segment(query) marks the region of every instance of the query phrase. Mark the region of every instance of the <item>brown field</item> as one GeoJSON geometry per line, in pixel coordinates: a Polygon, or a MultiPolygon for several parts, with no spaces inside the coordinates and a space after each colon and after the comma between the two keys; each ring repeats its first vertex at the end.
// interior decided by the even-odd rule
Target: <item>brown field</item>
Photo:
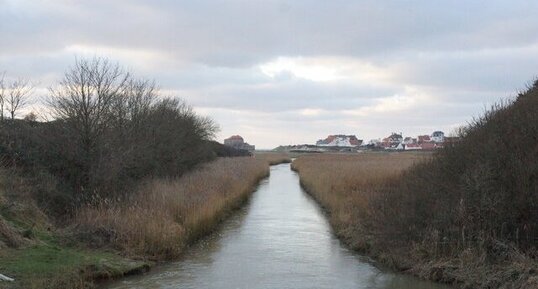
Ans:
{"type": "Polygon", "coordinates": [[[291,159],[289,155],[285,153],[271,152],[256,152],[254,155],[255,158],[266,162],[270,165],[274,165],[284,163],[290,163],[291,159]]]}
{"type": "Polygon", "coordinates": [[[96,207],[89,207],[79,210],[74,223],[82,239],[88,240],[96,246],[111,244],[114,248],[124,252],[128,255],[140,255],[154,259],[171,258],[178,256],[185,247],[212,230],[228,213],[242,204],[254,189],[260,179],[268,175],[268,165],[263,161],[248,157],[239,158],[221,158],[185,175],[179,179],[156,179],[145,182],[128,202],[103,202],[96,207]]]}

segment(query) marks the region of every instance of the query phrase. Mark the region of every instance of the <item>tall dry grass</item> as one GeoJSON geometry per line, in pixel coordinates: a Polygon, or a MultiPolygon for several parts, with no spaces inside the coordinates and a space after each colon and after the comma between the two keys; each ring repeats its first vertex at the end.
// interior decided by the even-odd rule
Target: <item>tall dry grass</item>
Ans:
{"type": "Polygon", "coordinates": [[[292,164],[292,168],[299,173],[301,184],[322,206],[328,212],[330,222],[338,236],[343,239],[355,249],[368,249],[372,238],[373,222],[378,219],[372,205],[380,190],[394,179],[400,176],[404,170],[419,162],[430,158],[432,154],[424,153],[364,153],[360,154],[321,154],[300,156],[292,164]]]}
{"type": "Polygon", "coordinates": [[[154,179],[144,182],[132,198],[119,202],[103,201],[97,206],[83,208],[78,212],[74,222],[74,227],[79,237],[96,246],[105,246],[109,244],[129,255],[141,255],[155,259],[163,259],[176,257],[183,251],[184,247],[211,231],[228,213],[242,204],[258,184],[259,180],[268,175],[268,165],[263,161],[248,157],[239,158],[221,158],[185,175],[178,179],[154,179]]]}
{"type": "Polygon", "coordinates": [[[256,152],[254,155],[255,158],[266,162],[270,165],[275,165],[283,163],[288,163],[292,162],[290,157],[287,153],[271,152],[256,152]]]}

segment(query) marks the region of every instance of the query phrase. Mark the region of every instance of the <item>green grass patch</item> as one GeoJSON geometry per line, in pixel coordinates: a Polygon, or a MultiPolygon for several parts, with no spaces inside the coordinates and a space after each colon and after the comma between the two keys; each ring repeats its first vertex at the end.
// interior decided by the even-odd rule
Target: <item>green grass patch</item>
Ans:
{"type": "Polygon", "coordinates": [[[63,284],[71,286],[74,288],[83,288],[87,283],[97,279],[105,279],[117,277],[136,272],[147,270],[150,265],[146,262],[126,259],[112,252],[99,251],[86,249],[60,247],[55,245],[47,244],[40,244],[21,249],[8,249],[0,253],[0,272],[16,279],[15,288],[29,288],[54,284],[63,284]]]}

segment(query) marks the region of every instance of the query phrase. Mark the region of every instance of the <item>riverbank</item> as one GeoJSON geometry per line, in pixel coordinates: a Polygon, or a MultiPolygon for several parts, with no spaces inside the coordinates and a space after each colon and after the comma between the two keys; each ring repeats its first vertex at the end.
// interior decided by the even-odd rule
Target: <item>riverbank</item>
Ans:
{"type": "Polygon", "coordinates": [[[373,288],[378,289],[450,289],[446,286],[421,280],[417,278],[379,269],[344,246],[334,235],[326,218],[318,204],[304,193],[300,186],[298,174],[291,172],[288,163],[271,167],[270,177],[264,180],[252,196],[247,204],[222,223],[217,232],[193,246],[176,262],[166,263],[143,275],[136,275],[108,284],[103,288],[112,289],[151,288],[189,288],[222,289],[251,288],[338,289],[373,288]]]}
{"type": "Polygon", "coordinates": [[[0,252],[0,273],[15,278],[16,282],[0,282],[0,288],[89,288],[97,280],[113,278],[145,271],[156,262],[175,259],[189,246],[210,232],[235,209],[241,206],[255,189],[260,180],[269,174],[268,162],[248,157],[219,159],[184,175],[178,179],[153,179],[144,181],[129,198],[118,201],[103,200],[79,209],[76,213],[74,219],[65,226],[58,228],[48,221],[45,214],[29,215],[29,212],[40,212],[28,197],[25,201],[12,198],[8,192],[12,188],[24,189],[21,183],[8,184],[5,174],[2,179],[1,218],[20,242],[17,246],[4,246],[0,252]]]}
{"type": "MultiPolygon", "coordinates": [[[[350,154],[320,154],[299,156],[291,165],[291,169],[298,173],[301,186],[324,210],[336,235],[353,250],[371,254],[374,253],[372,245],[372,236],[368,230],[370,224],[366,224],[372,216],[371,202],[377,192],[384,184],[397,177],[406,169],[417,163],[430,158],[432,154],[414,153],[374,153],[350,154]]],[[[394,268],[396,264],[387,264],[394,268]]]]}
{"type": "MultiPolygon", "coordinates": [[[[427,221],[429,217],[420,210],[431,210],[431,201],[409,190],[399,194],[392,193],[402,178],[410,177],[406,173],[408,169],[430,163],[432,156],[418,153],[365,153],[357,155],[332,155],[328,154],[298,157],[292,164],[292,169],[299,173],[301,185],[325,210],[336,235],[352,249],[370,256],[385,266],[429,280],[450,284],[463,288],[535,288],[538,284],[538,264],[532,255],[517,248],[514,244],[484,240],[479,244],[469,241],[465,244],[454,243],[453,239],[443,238],[439,232],[432,229],[430,235],[410,236],[402,227],[413,226],[412,222],[403,222],[398,219],[409,220],[410,215],[418,214],[416,222],[427,221]],[[410,202],[416,202],[418,206],[411,210],[410,202]]],[[[439,209],[431,214],[440,214],[439,209]]],[[[420,181],[427,182],[427,178],[420,181]]]]}

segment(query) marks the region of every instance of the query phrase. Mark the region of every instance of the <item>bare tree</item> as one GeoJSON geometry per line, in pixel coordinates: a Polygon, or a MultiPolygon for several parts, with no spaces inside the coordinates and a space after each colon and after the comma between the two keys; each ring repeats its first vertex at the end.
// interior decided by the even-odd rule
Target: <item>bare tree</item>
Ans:
{"type": "Polygon", "coordinates": [[[14,119],[17,112],[22,108],[27,105],[30,94],[33,89],[33,85],[26,79],[21,78],[14,81],[8,86],[6,96],[4,100],[6,108],[10,115],[12,120],[14,119]]]}
{"type": "Polygon", "coordinates": [[[127,85],[130,76],[119,65],[110,63],[107,59],[101,58],[94,58],[90,60],[77,60],[74,66],[70,68],[57,88],[50,88],[51,94],[50,104],[57,118],[66,120],[73,125],[77,132],[79,132],[82,142],[87,144],[92,143],[95,138],[106,129],[109,124],[109,120],[112,116],[113,107],[117,99],[121,96],[127,85]]]}
{"type": "MultiPolygon", "coordinates": [[[[59,85],[50,89],[51,95],[49,101],[55,120],[51,127],[57,130],[57,137],[51,147],[60,145],[62,150],[57,153],[61,156],[58,171],[60,175],[69,172],[67,178],[80,202],[94,194],[102,194],[106,196],[122,192],[134,180],[149,176],[158,176],[179,175],[195,165],[213,157],[213,153],[208,150],[207,140],[212,138],[217,128],[210,119],[197,116],[189,106],[177,99],[161,99],[154,81],[136,79],[118,65],[101,58],[78,60],[66,73],[59,85]]],[[[53,161],[59,158],[55,156],[53,161]]]]}
{"type": "Polygon", "coordinates": [[[91,178],[90,173],[95,166],[99,166],[99,144],[103,142],[104,133],[113,123],[114,115],[113,111],[115,105],[124,92],[131,76],[117,64],[110,63],[106,58],[88,59],[76,60],[75,65],[68,70],[59,86],[50,89],[51,95],[49,103],[53,110],[53,114],[57,119],[65,121],[76,146],[76,154],[80,154],[80,165],[83,172],[79,183],[83,187],[89,184],[91,178]]]}
{"type": "Polygon", "coordinates": [[[5,71],[0,77],[0,120],[1,122],[4,118],[4,112],[5,94],[5,71]]]}
{"type": "Polygon", "coordinates": [[[144,80],[130,79],[126,84],[121,97],[116,98],[113,109],[115,123],[114,123],[120,134],[125,133],[132,133],[137,130],[143,129],[141,126],[143,119],[148,113],[152,105],[156,100],[158,96],[158,90],[154,81],[144,80]]]}

